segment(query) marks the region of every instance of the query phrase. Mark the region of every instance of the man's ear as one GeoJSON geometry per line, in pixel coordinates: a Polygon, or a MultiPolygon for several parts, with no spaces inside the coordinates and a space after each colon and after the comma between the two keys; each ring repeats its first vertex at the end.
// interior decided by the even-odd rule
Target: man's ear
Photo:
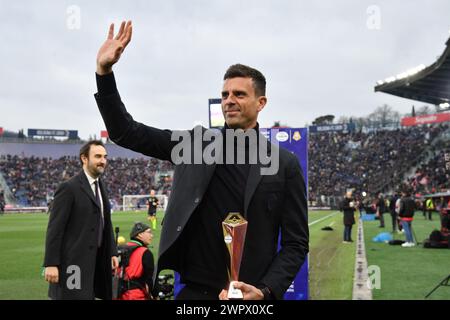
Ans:
{"type": "Polygon", "coordinates": [[[81,155],[81,159],[83,164],[87,163],[88,162],[88,158],[84,155],[81,155]]]}
{"type": "Polygon", "coordinates": [[[260,96],[258,99],[258,104],[257,111],[259,112],[263,110],[267,102],[267,98],[264,96],[260,96]]]}

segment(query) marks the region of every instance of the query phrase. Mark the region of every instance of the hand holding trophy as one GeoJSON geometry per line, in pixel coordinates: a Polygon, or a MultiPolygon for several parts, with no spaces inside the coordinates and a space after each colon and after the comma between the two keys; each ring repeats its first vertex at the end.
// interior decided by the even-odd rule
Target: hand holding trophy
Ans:
{"type": "Polygon", "coordinates": [[[233,300],[243,300],[243,294],[241,290],[234,287],[233,283],[238,280],[246,233],[248,222],[238,213],[230,213],[222,223],[224,238],[230,257],[230,267],[228,271],[230,282],[228,292],[228,299],[233,300]]]}

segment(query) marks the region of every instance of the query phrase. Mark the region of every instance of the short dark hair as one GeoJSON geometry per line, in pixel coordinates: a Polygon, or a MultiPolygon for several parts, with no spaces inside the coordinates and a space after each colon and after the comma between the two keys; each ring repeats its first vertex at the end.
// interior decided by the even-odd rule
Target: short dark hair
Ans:
{"type": "Polygon", "coordinates": [[[245,65],[241,64],[236,64],[229,67],[226,72],[223,80],[239,77],[250,78],[253,80],[253,84],[255,91],[256,96],[265,96],[266,88],[266,80],[263,74],[259,71],[255,69],[245,65]]]}
{"type": "Polygon", "coordinates": [[[94,145],[101,146],[105,148],[106,150],[104,143],[100,140],[91,140],[82,146],[79,153],[79,158],[82,165],[83,165],[83,163],[81,157],[83,155],[88,158],[89,158],[89,154],[91,146],[94,145]]]}

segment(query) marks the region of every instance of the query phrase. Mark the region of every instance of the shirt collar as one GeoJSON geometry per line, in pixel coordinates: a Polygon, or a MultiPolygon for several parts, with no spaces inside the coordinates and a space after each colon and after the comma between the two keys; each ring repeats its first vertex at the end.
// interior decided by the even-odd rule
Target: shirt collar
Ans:
{"type": "MultiPolygon", "coordinates": [[[[225,123],[225,124],[222,130],[223,140],[223,153],[226,158],[226,149],[227,145],[226,132],[227,129],[234,130],[231,128],[225,123]]],[[[259,124],[258,121],[254,127],[250,129],[255,130],[256,133],[257,145],[258,146],[260,138],[259,135],[259,124]]],[[[245,138],[245,144],[244,146],[246,154],[246,159],[248,159],[249,153],[248,155],[249,145],[249,140],[245,138]]],[[[237,147],[236,138],[233,143],[234,148],[236,151],[237,147]]],[[[236,158],[237,154],[235,151],[235,156],[236,158]]]]}
{"type": "Polygon", "coordinates": [[[90,185],[94,184],[95,181],[98,181],[98,177],[97,179],[95,179],[89,175],[89,173],[87,171],[83,170],[88,180],[90,185]]]}

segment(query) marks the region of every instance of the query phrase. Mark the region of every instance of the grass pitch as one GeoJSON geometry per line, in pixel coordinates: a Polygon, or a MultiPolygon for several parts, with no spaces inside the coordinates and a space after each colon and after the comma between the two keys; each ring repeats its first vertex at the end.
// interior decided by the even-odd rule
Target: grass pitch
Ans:
{"type": "MultiPolygon", "coordinates": [[[[427,293],[431,291],[440,281],[450,274],[450,249],[427,249],[421,244],[411,248],[403,248],[400,246],[394,246],[384,243],[376,243],[371,240],[381,232],[390,232],[392,231],[390,214],[385,214],[385,228],[379,228],[379,221],[365,221],[364,226],[366,242],[366,253],[369,266],[374,265],[379,266],[381,271],[380,288],[373,290],[373,299],[378,300],[392,300],[396,299],[407,300],[411,300],[424,299],[427,293]]],[[[412,227],[419,243],[422,243],[434,229],[440,229],[440,221],[437,213],[434,214],[433,221],[425,220],[421,212],[416,212],[412,227]]],[[[450,300],[450,287],[440,287],[427,299],[432,300],[450,300]]],[[[405,240],[404,234],[394,234],[395,239],[405,240]]]]}
{"type": "MultiPolygon", "coordinates": [[[[380,232],[390,231],[390,216],[386,214],[386,229],[378,228],[378,221],[364,221],[366,252],[369,265],[379,266],[381,271],[381,288],[372,290],[374,299],[421,299],[445,277],[450,274],[450,249],[425,249],[421,246],[407,248],[372,242],[372,238],[380,232]]],[[[42,276],[42,265],[44,253],[45,236],[48,220],[48,214],[7,214],[0,216],[0,294],[0,300],[21,299],[47,299],[47,285],[42,276]]],[[[309,270],[310,299],[319,299],[348,300],[352,298],[353,278],[356,244],[342,244],[343,232],[342,213],[334,211],[309,211],[310,243],[309,270]],[[326,226],[332,226],[332,231],[320,230],[326,226]]],[[[135,221],[147,222],[147,212],[119,212],[112,215],[113,227],[120,226],[120,235],[129,240],[129,233],[135,221]]],[[[434,221],[426,221],[418,211],[413,227],[419,242],[423,241],[434,228],[439,228],[438,215],[434,215],[434,221]]],[[[163,213],[158,211],[158,223],[154,235],[153,243],[150,248],[156,258],[160,235],[160,223],[163,213]]],[[[429,299],[450,299],[450,287],[440,287],[429,299]]],[[[352,231],[352,237],[356,241],[356,226],[352,231]]],[[[404,239],[404,235],[396,235],[396,239],[404,239]]]]}
{"type": "MultiPolygon", "coordinates": [[[[342,213],[335,211],[309,211],[310,248],[309,265],[309,286],[310,299],[315,300],[348,300],[352,299],[353,278],[355,258],[355,243],[347,244],[343,244],[343,228],[342,213]],[[322,231],[322,227],[330,226],[333,230],[331,231],[322,231]]],[[[352,231],[352,238],[356,240],[356,228],[354,227],[352,231]]]]}
{"type": "MultiPolygon", "coordinates": [[[[42,275],[43,270],[42,266],[44,257],[45,242],[45,238],[49,215],[38,213],[32,214],[7,214],[0,216],[0,234],[2,241],[0,241],[0,300],[17,300],[15,299],[27,300],[29,299],[34,300],[47,299],[48,284],[44,279],[42,275]]],[[[143,211],[137,212],[118,212],[112,214],[113,227],[120,227],[120,235],[129,240],[129,234],[134,223],[140,221],[149,224],[147,220],[147,213],[143,211]]],[[[163,212],[157,212],[158,220],[157,229],[153,231],[154,235],[153,242],[149,247],[156,259],[160,235],[160,223],[163,212]]]]}

